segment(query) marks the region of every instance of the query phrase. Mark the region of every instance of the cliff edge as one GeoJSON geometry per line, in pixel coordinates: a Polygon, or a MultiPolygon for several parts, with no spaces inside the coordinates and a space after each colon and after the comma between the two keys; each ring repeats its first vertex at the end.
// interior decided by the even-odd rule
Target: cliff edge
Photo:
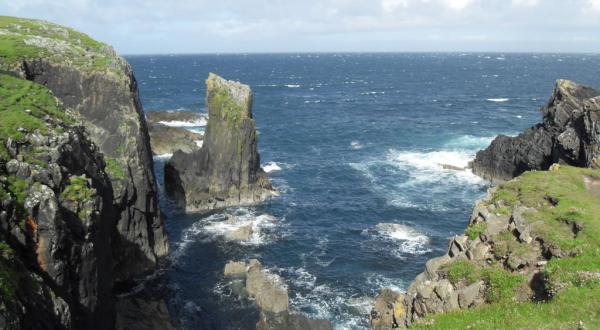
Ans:
{"type": "Polygon", "coordinates": [[[497,182],[509,180],[528,170],[547,170],[549,166],[555,163],[567,164],[582,167],[600,167],[600,91],[566,80],[558,80],[549,101],[541,110],[543,114],[543,123],[538,124],[516,137],[500,136],[493,140],[490,146],[484,150],[478,152],[475,159],[472,163],[473,172],[482,177],[497,182]]]}
{"type": "Polygon", "coordinates": [[[165,166],[165,185],[168,192],[189,212],[193,212],[234,205],[252,204],[263,200],[273,193],[269,179],[260,166],[260,159],[257,148],[257,136],[255,124],[252,114],[252,93],[250,87],[234,81],[229,81],[211,73],[206,81],[206,102],[209,116],[202,148],[192,153],[176,152],[165,166]]]}

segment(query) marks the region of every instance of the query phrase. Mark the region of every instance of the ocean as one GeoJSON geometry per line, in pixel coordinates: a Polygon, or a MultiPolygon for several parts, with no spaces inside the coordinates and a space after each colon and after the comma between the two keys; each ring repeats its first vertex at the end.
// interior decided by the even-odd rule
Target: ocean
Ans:
{"type": "MultiPolygon", "coordinates": [[[[254,329],[258,315],[252,303],[233,294],[222,272],[226,261],[256,258],[267,268],[283,277],[289,289],[292,310],[317,318],[329,318],[337,329],[367,329],[370,306],[380,287],[391,287],[403,291],[429,260],[446,252],[449,236],[463,233],[475,200],[484,194],[489,184],[469,172],[444,169],[441,164],[464,166],[498,134],[515,135],[541,120],[540,108],[547,102],[556,79],[565,78],[600,88],[600,55],[560,54],[409,53],[405,54],[275,54],[126,56],[136,74],[145,111],[193,111],[204,113],[205,80],[209,72],[250,85],[254,93],[253,111],[259,133],[259,150],[262,163],[281,195],[261,205],[220,210],[205,214],[185,214],[164,195],[163,167],[167,157],[155,157],[155,170],[160,184],[161,204],[170,239],[169,263],[164,271],[168,286],[167,304],[180,329],[254,329]],[[232,214],[257,229],[251,240],[239,243],[227,241],[224,234],[237,228],[224,222],[232,214]]],[[[203,131],[200,124],[190,130],[203,131]]]]}

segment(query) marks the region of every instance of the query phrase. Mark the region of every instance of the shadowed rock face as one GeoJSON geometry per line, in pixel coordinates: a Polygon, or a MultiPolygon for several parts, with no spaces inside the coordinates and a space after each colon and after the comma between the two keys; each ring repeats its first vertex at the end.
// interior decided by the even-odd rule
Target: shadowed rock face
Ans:
{"type": "Polygon", "coordinates": [[[583,167],[600,167],[600,91],[565,80],[558,80],[553,93],[547,105],[541,109],[544,116],[543,123],[538,124],[516,137],[498,136],[487,149],[478,152],[472,166],[474,173],[492,181],[505,181],[517,176],[526,171],[533,170],[546,170],[554,163],[563,163],[583,167]]]}
{"type": "Polygon", "coordinates": [[[165,256],[167,252],[167,238],[158,207],[158,199],[148,132],[138,94],[137,83],[129,66],[125,63],[120,81],[111,76],[102,74],[84,74],[77,70],[52,64],[44,61],[25,61],[23,66],[25,75],[28,79],[47,86],[64,105],[80,114],[93,142],[97,144],[106,156],[109,164],[107,172],[113,184],[115,199],[120,215],[117,224],[119,235],[113,244],[114,253],[116,261],[116,281],[127,281],[153,271],[156,267],[157,257],[165,256]]]}
{"type": "Polygon", "coordinates": [[[252,93],[249,87],[238,82],[228,81],[211,73],[206,81],[207,87],[206,100],[209,116],[202,149],[192,153],[176,152],[165,167],[165,184],[168,192],[182,204],[187,211],[191,212],[235,205],[257,203],[272,194],[272,187],[265,172],[261,169],[257,145],[255,122],[252,116],[252,93]]]}

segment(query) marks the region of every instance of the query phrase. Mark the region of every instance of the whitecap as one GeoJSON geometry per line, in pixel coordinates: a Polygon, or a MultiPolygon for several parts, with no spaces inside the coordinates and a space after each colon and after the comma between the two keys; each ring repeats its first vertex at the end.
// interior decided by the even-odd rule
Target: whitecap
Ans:
{"type": "Polygon", "coordinates": [[[517,115],[516,118],[522,119],[522,115],[517,115]]]}
{"type": "Polygon", "coordinates": [[[487,99],[486,100],[486,101],[498,103],[508,102],[511,99],[507,98],[489,98],[487,99]]]}
{"type": "Polygon", "coordinates": [[[277,224],[277,218],[267,214],[258,215],[254,212],[247,209],[242,208],[236,210],[232,213],[224,213],[216,214],[202,220],[202,231],[207,234],[215,238],[225,239],[224,240],[238,243],[242,245],[261,245],[269,243],[273,237],[265,232],[269,228],[274,228],[277,224]],[[247,230],[248,235],[238,236],[239,231],[247,230]]]}
{"type": "Polygon", "coordinates": [[[400,242],[395,252],[399,257],[403,257],[404,254],[422,254],[432,251],[428,248],[429,242],[429,237],[415,229],[402,224],[388,223],[379,223],[375,228],[378,234],[385,239],[389,239],[400,242]]]}
{"type": "Polygon", "coordinates": [[[299,88],[302,86],[298,84],[286,84],[285,86],[289,88],[299,88]]]}
{"type": "Polygon", "coordinates": [[[351,148],[355,150],[362,149],[363,147],[363,145],[358,141],[351,141],[350,146],[351,148]]]}
{"type": "Polygon", "coordinates": [[[262,167],[262,170],[263,168],[264,172],[269,173],[277,171],[281,171],[283,169],[275,162],[266,162],[262,167]]]}
{"type": "Polygon", "coordinates": [[[153,156],[153,159],[158,160],[166,160],[170,159],[173,155],[172,153],[164,153],[166,154],[162,154],[153,156]]]}
{"type": "Polygon", "coordinates": [[[208,121],[204,118],[199,118],[201,119],[190,121],[176,121],[178,120],[172,121],[159,121],[158,123],[168,126],[173,127],[201,127],[206,126],[207,122],[208,121]]]}

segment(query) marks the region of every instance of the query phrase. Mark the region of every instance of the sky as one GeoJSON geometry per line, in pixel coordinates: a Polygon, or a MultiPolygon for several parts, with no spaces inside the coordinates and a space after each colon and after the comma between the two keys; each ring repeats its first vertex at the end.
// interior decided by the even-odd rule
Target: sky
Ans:
{"type": "Polygon", "coordinates": [[[294,52],[491,52],[587,52],[600,53],[600,0],[289,0],[7,0],[0,0],[0,14],[43,19],[75,28],[111,45],[121,54],[239,53],[294,52]]]}

